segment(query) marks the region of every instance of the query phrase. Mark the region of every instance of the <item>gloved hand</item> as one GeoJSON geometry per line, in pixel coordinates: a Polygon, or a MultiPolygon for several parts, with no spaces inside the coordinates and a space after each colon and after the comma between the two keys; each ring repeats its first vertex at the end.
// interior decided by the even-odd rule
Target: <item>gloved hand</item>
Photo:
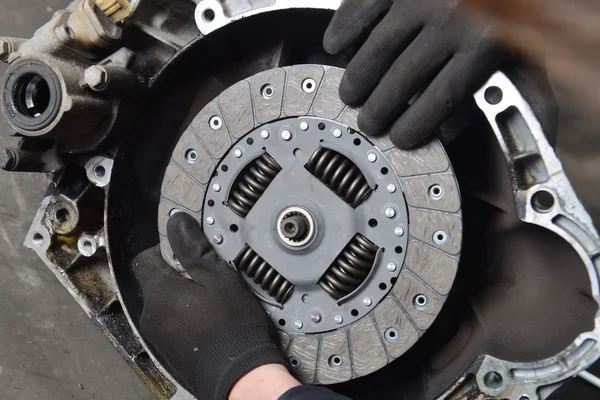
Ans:
{"type": "Polygon", "coordinates": [[[279,339],[264,309],[239,274],[224,261],[219,260],[197,222],[190,216],[184,213],[178,213],[171,218],[168,225],[168,236],[175,255],[194,281],[184,278],[164,262],[158,247],[145,251],[134,260],[133,267],[142,289],[144,302],[140,323],[140,333],[167,368],[192,394],[204,400],[227,399],[232,386],[246,374],[262,365],[275,364],[287,365],[280,352],[279,339]]]}
{"type": "Polygon", "coordinates": [[[368,36],[367,40],[348,65],[340,86],[340,94],[342,101],[351,106],[362,106],[358,118],[358,125],[363,132],[372,135],[382,134],[389,130],[391,141],[400,148],[408,149],[419,145],[433,133],[461,102],[485,82],[498,66],[502,58],[488,35],[488,31],[458,10],[458,0],[345,0],[334,16],[324,38],[324,49],[331,54],[338,54],[359,45],[368,36]]]}

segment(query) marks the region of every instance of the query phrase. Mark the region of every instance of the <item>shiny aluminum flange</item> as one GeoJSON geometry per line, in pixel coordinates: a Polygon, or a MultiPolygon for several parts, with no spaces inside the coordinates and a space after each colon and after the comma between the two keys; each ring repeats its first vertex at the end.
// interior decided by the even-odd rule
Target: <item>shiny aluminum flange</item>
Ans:
{"type": "MultiPolygon", "coordinates": [[[[437,317],[454,281],[462,242],[461,202],[457,183],[445,152],[437,140],[424,148],[408,152],[397,149],[386,139],[369,139],[357,132],[356,111],[345,106],[338,97],[338,87],[344,70],[318,65],[305,65],[264,71],[229,88],[200,112],[180,139],[164,177],[159,213],[159,227],[163,256],[173,267],[185,272],[174,258],[166,236],[166,222],[175,211],[188,212],[203,224],[205,231],[220,256],[236,266],[246,278],[281,331],[282,346],[298,376],[304,383],[332,384],[371,374],[402,355],[421,337],[437,317]],[[323,288],[323,277],[337,265],[344,254],[355,254],[359,248],[372,250],[371,267],[358,286],[341,299],[323,288]],[[359,170],[368,185],[359,191],[337,190],[329,175],[320,176],[318,167],[310,166],[315,157],[343,160],[359,170]],[[313,237],[298,251],[280,240],[277,226],[293,207],[306,211],[306,220],[313,224],[313,237]],[[268,271],[270,282],[280,283],[275,289],[257,284],[255,266],[268,271]],[[236,193],[241,181],[244,189],[236,193]]],[[[358,186],[358,171],[352,170],[358,186]]]]}

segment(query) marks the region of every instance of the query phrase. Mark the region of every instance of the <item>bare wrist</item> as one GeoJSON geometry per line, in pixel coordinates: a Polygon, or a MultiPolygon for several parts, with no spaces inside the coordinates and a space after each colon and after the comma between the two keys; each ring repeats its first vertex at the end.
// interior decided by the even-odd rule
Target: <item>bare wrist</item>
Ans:
{"type": "Polygon", "coordinates": [[[285,393],[292,388],[300,385],[300,382],[295,379],[284,366],[277,364],[267,364],[253,370],[241,378],[233,387],[229,396],[229,400],[277,400],[285,393]]]}

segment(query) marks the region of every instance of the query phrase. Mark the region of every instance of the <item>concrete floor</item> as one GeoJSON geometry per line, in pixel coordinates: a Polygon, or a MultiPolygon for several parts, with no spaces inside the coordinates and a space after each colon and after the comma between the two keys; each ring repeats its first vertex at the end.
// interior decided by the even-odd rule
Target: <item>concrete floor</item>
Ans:
{"type": "MultiPolygon", "coordinates": [[[[35,254],[22,246],[23,240],[47,185],[45,176],[38,174],[11,174],[0,171],[0,303],[0,397],[15,400],[53,399],[152,399],[150,393],[101,333],[92,323],[35,254]]],[[[579,194],[596,220],[600,222],[600,135],[588,126],[567,106],[569,102],[565,100],[559,144],[559,154],[579,194]]],[[[0,34],[28,38],[60,8],[67,4],[67,0],[3,0],[0,16],[0,34]]],[[[571,380],[553,399],[600,399],[600,391],[578,380],[571,380]]],[[[4,147],[15,143],[13,138],[0,137],[0,146],[4,147]]],[[[4,74],[5,65],[0,65],[0,76],[4,74]]],[[[0,129],[4,130],[4,121],[0,118],[0,129]]],[[[600,373],[597,366],[592,372],[600,373]]]]}

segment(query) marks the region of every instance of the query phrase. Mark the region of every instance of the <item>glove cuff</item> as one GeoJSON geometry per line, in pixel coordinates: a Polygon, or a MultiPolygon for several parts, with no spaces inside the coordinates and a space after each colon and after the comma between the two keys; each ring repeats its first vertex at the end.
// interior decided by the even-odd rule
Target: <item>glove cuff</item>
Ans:
{"type": "Polygon", "coordinates": [[[258,367],[269,364],[277,364],[286,365],[279,346],[279,339],[271,326],[255,326],[227,333],[205,351],[200,354],[196,369],[195,393],[201,398],[209,400],[227,400],[231,389],[239,379],[258,367]]]}

